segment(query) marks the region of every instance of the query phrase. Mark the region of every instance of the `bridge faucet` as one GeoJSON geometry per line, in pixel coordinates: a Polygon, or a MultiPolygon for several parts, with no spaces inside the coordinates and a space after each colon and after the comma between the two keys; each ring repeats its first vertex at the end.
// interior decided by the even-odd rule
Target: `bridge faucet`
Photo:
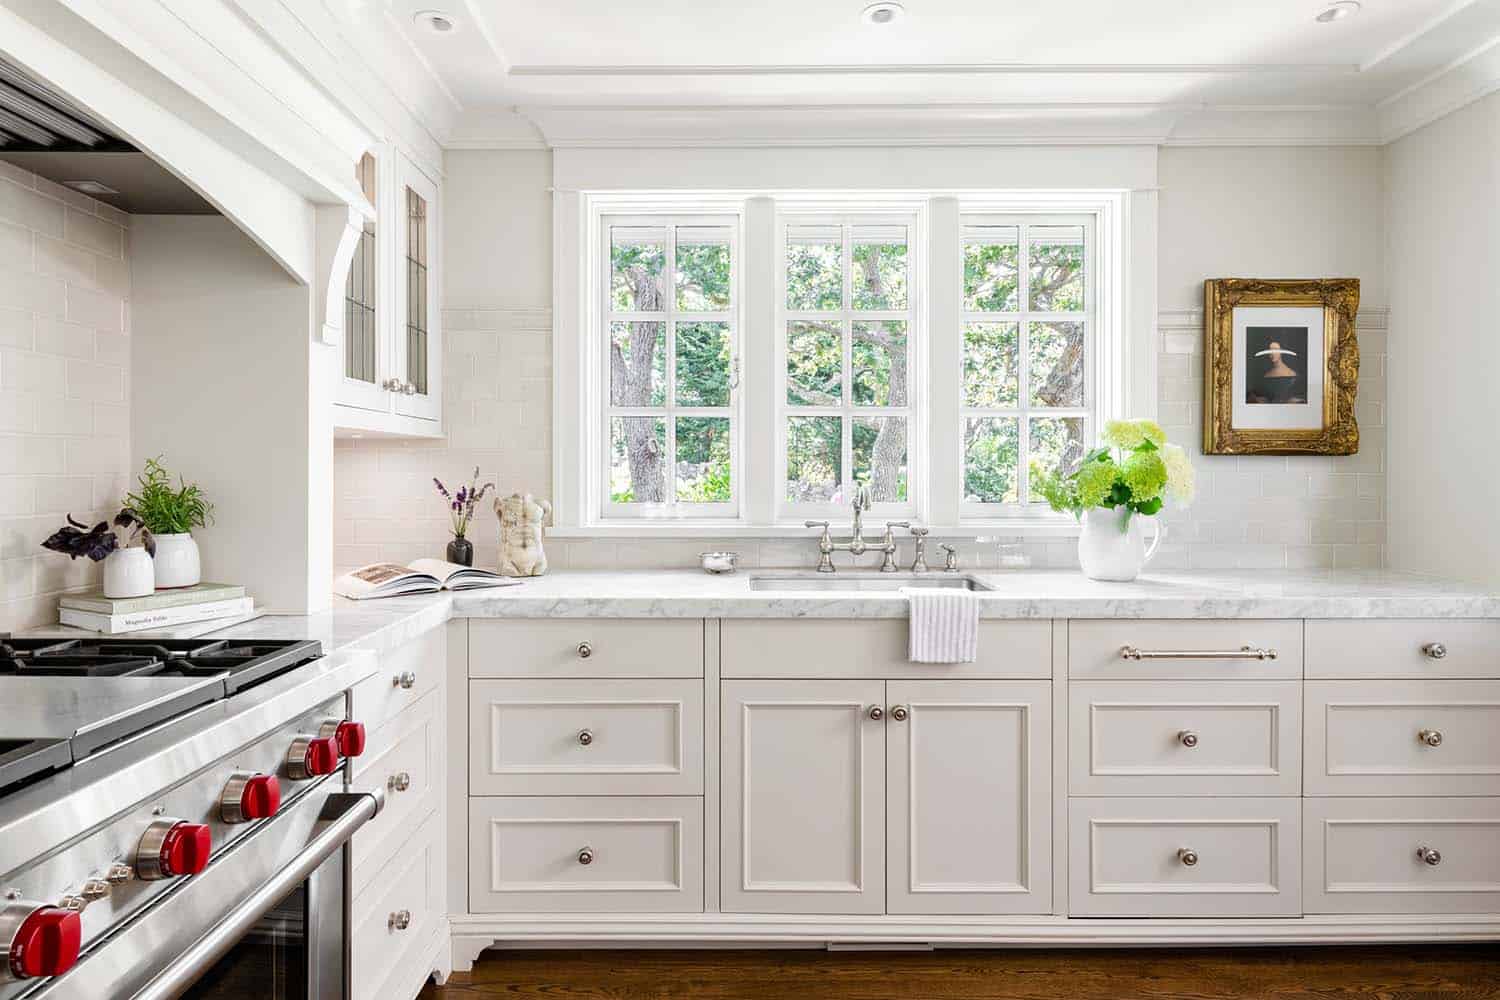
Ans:
{"type": "MultiPolygon", "coordinates": [[[[817,572],[828,573],[836,572],[830,556],[835,550],[847,551],[855,557],[861,556],[873,547],[863,534],[863,515],[871,509],[873,503],[868,486],[860,483],[855,489],[852,502],[853,514],[852,537],[843,542],[835,542],[830,533],[830,523],[825,520],[809,520],[804,523],[808,528],[819,527],[823,529],[818,541],[819,553],[817,572]]],[[[885,553],[889,571],[895,571],[894,552],[895,546],[892,530],[894,526],[904,526],[904,522],[893,522],[887,527],[885,536],[878,545],[878,550],[885,553]]]]}

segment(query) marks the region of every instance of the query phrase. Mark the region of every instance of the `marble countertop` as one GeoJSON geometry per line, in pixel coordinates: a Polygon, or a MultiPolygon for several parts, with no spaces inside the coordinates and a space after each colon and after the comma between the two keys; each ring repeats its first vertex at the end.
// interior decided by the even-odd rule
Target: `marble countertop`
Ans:
{"type": "MultiPolygon", "coordinates": [[[[757,618],[901,618],[907,615],[906,599],[897,592],[752,591],[749,582],[756,576],[823,578],[803,571],[744,571],[730,576],[711,576],[697,570],[625,572],[559,572],[502,589],[455,594],[421,595],[357,602],[335,597],[332,610],[314,615],[267,615],[210,634],[215,638],[303,638],[320,640],[325,650],[366,649],[379,653],[399,646],[453,618],[646,617],[757,618]]],[[[1466,584],[1386,571],[1239,571],[1148,574],[1129,584],[1089,582],[1076,571],[1027,571],[969,573],[988,590],[978,593],[984,618],[1500,618],[1500,594],[1466,584]]],[[[874,575],[847,571],[837,577],[855,584],[874,575]]],[[[88,634],[74,629],[52,628],[46,634],[88,634]]]]}

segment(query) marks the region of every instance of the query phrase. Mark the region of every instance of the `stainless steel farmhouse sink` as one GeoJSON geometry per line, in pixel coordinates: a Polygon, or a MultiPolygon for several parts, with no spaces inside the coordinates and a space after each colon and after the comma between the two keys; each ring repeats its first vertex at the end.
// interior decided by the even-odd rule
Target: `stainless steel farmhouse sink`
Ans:
{"type": "Polygon", "coordinates": [[[753,591],[848,592],[894,592],[906,587],[919,588],[985,591],[991,589],[978,579],[968,575],[935,572],[921,575],[906,573],[760,574],[749,577],[749,589],[753,591]]]}

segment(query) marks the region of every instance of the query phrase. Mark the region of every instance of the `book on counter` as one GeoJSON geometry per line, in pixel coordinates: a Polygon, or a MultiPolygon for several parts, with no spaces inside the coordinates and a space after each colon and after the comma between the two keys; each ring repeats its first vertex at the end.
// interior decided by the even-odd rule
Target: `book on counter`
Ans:
{"type": "Polygon", "coordinates": [[[518,579],[504,577],[493,571],[478,569],[436,559],[423,558],[404,566],[392,563],[376,563],[365,566],[337,578],[334,583],[334,592],[347,598],[358,600],[405,595],[511,586],[520,583],[518,579]]]}
{"type": "MultiPolygon", "coordinates": [[[[82,610],[67,603],[67,597],[60,599],[59,616],[60,623],[111,635],[151,629],[155,630],[228,619],[243,620],[253,615],[254,601],[247,595],[223,599],[122,611],[113,614],[82,610]]],[[[153,595],[132,601],[148,601],[153,595]]],[[[243,594],[243,588],[229,588],[238,590],[243,594]]]]}
{"type": "Polygon", "coordinates": [[[243,598],[246,594],[245,587],[219,583],[204,582],[191,586],[162,590],[140,597],[112,599],[97,591],[61,595],[59,599],[60,607],[93,614],[116,615],[243,598]]]}

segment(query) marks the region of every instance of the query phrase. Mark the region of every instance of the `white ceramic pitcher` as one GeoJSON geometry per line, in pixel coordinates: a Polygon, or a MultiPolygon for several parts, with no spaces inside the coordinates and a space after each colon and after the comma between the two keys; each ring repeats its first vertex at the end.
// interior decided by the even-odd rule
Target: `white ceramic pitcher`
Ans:
{"type": "Polygon", "coordinates": [[[1093,580],[1124,582],[1134,580],[1155,554],[1161,540],[1161,527],[1155,518],[1136,514],[1124,506],[1117,508],[1094,508],[1084,512],[1082,533],[1079,538],[1079,561],[1085,575],[1093,580]],[[1151,524],[1153,535],[1149,548],[1145,544],[1145,527],[1144,522],[1151,524]]]}

